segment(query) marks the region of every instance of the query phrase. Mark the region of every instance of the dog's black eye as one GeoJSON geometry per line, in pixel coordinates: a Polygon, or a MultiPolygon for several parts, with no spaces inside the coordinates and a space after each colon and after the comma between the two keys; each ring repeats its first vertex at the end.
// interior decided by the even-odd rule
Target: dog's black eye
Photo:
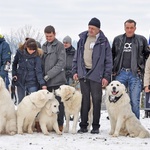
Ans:
{"type": "Polygon", "coordinates": [[[53,106],[56,107],[56,105],[53,106]]]}
{"type": "Polygon", "coordinates": [[[49,94],[49,92],[46,93],[49,94]]]}
{"type": "Polygon", "coordinates": [[[110,85],[113,86],[113,84],[110,85]]]}
{"type": "Polygon", "coordinates": [[[119,84],[116,85],[119,86],[119,84]]]}

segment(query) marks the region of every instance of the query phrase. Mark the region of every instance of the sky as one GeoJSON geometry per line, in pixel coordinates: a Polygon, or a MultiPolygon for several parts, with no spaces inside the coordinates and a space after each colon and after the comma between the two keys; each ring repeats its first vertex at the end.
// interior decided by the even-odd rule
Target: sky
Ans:
{"type": "MultiPolygon", "coordinates": [[[[108,116],[106,109],[101,112],[101,121],[100,133],[98,134],[91,134],[90,132],[82,134],[74,134],[74,135],[69,132],[70,133],[63,133],[63,135],[58,135],[54,132],[50,132],[50,135],[47,136],[41,133],[38,133],[34,132],[33,134],[29,134],[19,135],[17,134],[13,136],[7,135],[0,135],[0,150],[148,150],[150,147],[150,139],[148,138],[142,139],[137,137],[135,138],[120,136],[116,138],[111,136],[108,134],[110,130],[110,121],[105,118],[108,116]]],[[[143,126],[150,132],[150,118],[145,118],[143,119],[144,114],[144,110],[141,110],[141,118],[140,120],[143,126]]],[[[70,121],[70,125],[72,128],[72,121],[70,121]]],[[[76,127],[79,129],[79,126],[76,127]]]]}
{"type": "Polygon", "coordinates": [[[56,31],[56,37],[61,40],[68,34],[73,40],[78,40],[78,34],[86,30],[87,30],[89,21],[94,17],[100,19],[101,23],[101,29],[105,34],[110,41],[112,41],[114,37],[120,34],[124,33],[124,22],[128,19],[134,19],[137,23],[137,28],[136,33],[143,35],[148,39],[150,32],[150,0],[52,0],[9,0],[1,0],[0,5],[0,33],[5,34],[9,34],[11,30],[16,30],[22,28],[26,25],[30,25],[34,28],[38,30],[42,33],[44,29],[47,25],[51,25],[55,27],[56,31]]]}

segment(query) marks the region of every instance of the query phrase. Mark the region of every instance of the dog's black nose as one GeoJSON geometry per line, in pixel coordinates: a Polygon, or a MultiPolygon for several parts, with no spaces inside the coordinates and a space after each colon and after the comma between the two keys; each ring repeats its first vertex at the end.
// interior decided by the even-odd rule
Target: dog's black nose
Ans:
{"type": "Polygon", "coordinates": [[[112,90],[115,91],[116,91],[116,87],[112,87],[112,90]]]}

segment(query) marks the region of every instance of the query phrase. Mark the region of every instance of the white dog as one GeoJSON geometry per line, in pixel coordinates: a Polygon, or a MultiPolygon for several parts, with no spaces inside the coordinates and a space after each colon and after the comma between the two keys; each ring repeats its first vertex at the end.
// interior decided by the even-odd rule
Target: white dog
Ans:
{"type": "Polygon", "coordinates": [[[9,91],[6,89],[5,84],[2,78],[0,76],[0,134],[8,134],[12,135],[16,134],[17,130],[16,117],[15,106],[12,100],[11,101],[11,97],[9,91]]]}
{"type": "Polygon", "coordinates": [[[69,125],[70,115],[73,115],[74,116],[72,129],[71,133],[75,134],[76,132],[77,124],[79,117],[79,113],[81,108],[82,94],[73,87],[66,85],[61,85],[59,89],[55,90],[56,95],[57,95],[61,97],[61,101],[65,104],[64,105],[66,120],[66,126],[64,130],[64,132],[69,132],[69,125]]]}
{"type": "Polygon", "coordinates": [[[107,86],[106,91],[106,108],[107,108],[110,120],[111,128],[110,135],[113,135],[111,136],[116,137],[120,135],[125,135],[125,136],[129,135],[131,137],[138,137],[143,138],[150,137],[150,135],[148,131],[142,126],[140,122],[132,111],[130,103],[130,99],[127,93],[126,94],[125,86],[118,81],[113,81],[107,86]]]}
{"type": "Polygon", "coordinates": [[[18,106],[17,113],[17,120],[18,134],[23,134],[23,132],[27,132],[31,134],[33,133],[32,127],[34,122],[35,118],[37,115],[45,105],[47,101],[53,99],[54,96],[55,95],[47,90],[39,90],[39,91],[31,93],[30,95],[24,97],[23,99],[18,106]]]}
{"type": "Polygon", "coordinates": [[[41,129],[43,133],[43,134],[48,135],[49,135],[49,131],[55,130],[57,134],[61,135],[62,133],[59,129],[58,125],[57,118],[59,111],[59,104],[58,100],[56,100],[55,98],[47,102],[45,106],[42,109],[37,118],[39,122],[41,129]]]}

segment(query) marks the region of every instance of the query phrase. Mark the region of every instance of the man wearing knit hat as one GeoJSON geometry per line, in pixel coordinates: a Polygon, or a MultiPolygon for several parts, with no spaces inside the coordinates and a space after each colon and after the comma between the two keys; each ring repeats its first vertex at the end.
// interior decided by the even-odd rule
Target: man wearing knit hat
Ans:
{"type": "Polygon", "coordinates": [[[100,118],[101,109],[102,91],[102,87],[106,87],[109,81],[110,81],[112,68],[112,55],[110,46],[108,41],[106,37],[102,31],[100,29],[101,24],[99,19],[95,18],[92,18],[89,23],[88,26],[88,31],[84,31],[79,35],[80,39],[79,38],[78,44],[77,51],[73,60],[73,64],[72,68],[73,76],[74,80],[79,80],[82,94],[81,116],[80,128],[77,133],[83,133],[88,132],[87,128],[88,124],[88,114],[90,107],[90,95],[92,96],[93,108],[93,118],[91,134],[97,134],[99,133],[100,123],[99,124],[100,118]]]}
{"type": "Polygon", "coordinates": [[[65,38],[64,36],[63,42],[66,53],[66,63],[65,70],[67,83],[65,84],[69,85],[73,84],[72,68],[72,62],[74,57],[75,51],[75,49],[72,45],[72,41],[71,37],[67,36],[65,38]]]}
{"type": "Polygon", "coordinates": [[[8,71],[11,60],[11,51],[9,45],[5,40],[3,35],[1,33],[0,36],[0,75],[4,80],[6,84],[7,89],[9,84],[8,75],[8,71]]]}

